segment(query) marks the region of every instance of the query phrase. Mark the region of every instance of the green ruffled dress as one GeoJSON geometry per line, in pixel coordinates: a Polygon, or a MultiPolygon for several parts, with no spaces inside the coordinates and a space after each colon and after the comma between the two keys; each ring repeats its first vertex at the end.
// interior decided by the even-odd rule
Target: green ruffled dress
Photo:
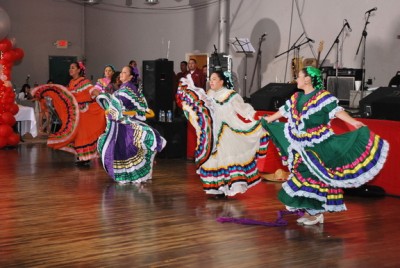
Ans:
{"type": "Polygon", "coordinates": [[[284,163],[288,165],[290,173],[288,180],[284,183],[278,197],[286,206],[288,210],[305,210],[312,215],[327,211],[331,212],[347,210],[343,200],[343,188],[359,187],[372,179],[382,168],[386,160],[389,148],[389,144],[365,127],[339,135],[334,134],[329,121],[334,118],[336,113],[344,109],[338,105],[338,99],[325,90],[316,90],[308,94],[301,92],[295,93],[280,109],[281,114],[288,119],[287,123],[274,122],[269,124],[264,120],[263,125],[278,149],[284,163]]]}

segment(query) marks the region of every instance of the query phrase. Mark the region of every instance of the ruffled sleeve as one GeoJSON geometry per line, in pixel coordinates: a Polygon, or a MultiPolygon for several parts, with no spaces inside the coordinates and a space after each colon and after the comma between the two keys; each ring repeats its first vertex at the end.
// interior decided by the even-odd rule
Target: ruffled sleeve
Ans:
{"type": "Polygon", "coordinates": [[[248,120],[254,120],[254,116],[256,112],[253,107],[249,104],[244,102],[244,101],[240,95],[236,94],[236,95],[232,101],[232,106],[237,114],[238,114],[242,117],[248,120]]]}

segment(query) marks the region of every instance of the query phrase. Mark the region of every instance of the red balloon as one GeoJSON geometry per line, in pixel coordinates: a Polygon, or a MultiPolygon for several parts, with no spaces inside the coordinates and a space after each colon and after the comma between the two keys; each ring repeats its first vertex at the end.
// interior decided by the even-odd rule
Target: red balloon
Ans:
{"type": "Polygon", "coordinates": [[[9,62],[13,62],[15,59],[15,52],[13,50],[9,50],[3,53],[3,59],[9,62]]]}
{"type": "Polygon", "coordinates": [[[14,133],[13,132],[10,136],[9,134],[7,141],[8,145],[15,146],[20,142],[20,138],[18,134],[14,133]]]}
{"type": "Polygon", "coordinates": [[[12,79],[11,73],[6,75],[5,76],[5,81],[11,81],[12,79]]]}
{"type": "Polygon", "coordinates": [[[0,136],[0,149],[6,146],[8,141],[6,140],[8,139],[0,136]]]}
{"type": "Polygon", "coordinates": [[[2,137],[7,138],[12,132],[13,134],[13,130],[11,126],[5,124],[1,124],[3,125],[0,125],[0,137],[2,137]]]}
{"type": "Polygon", "coordinates": [[[4,66],[5,68],[8,63],[9,65],[9,62],[3,59],[0,59],[0,64],[4,66]]]}
{"type": "MultiPolygon", "coordinates": [[[[3,109],[4,110],[0,110],[0,114],[6,112],[6,111],[10,111],[11,112],[10,110],[12,106],[14,103],[10,103],[2,104],[2,103],[0,104],[3,109]]],[[[1,116],[0,118],[1,120],[1,116]]]]}
{"type": "Polygon", "coordinates": [[[3,96],[1,100],[2,105],[3,104],[14,103],[14,101],[15,101],[13,97],[7,96],[3,96]]]}
{"type": "Polygon", "coordinates": [[[3,97],[5,98],[12,97],[12,93],[14,92],[11,92],[7,91],[4,87],[3,90],[3,97]]]}
{"type": "Polygon", "coordinates": [[[12,87],[7,87],[3,85],[1,86],[5,93],[14,93],[14,91],[12,87]]]}
{"type": "Polygon", "coordinates": [[[15,60],[17,61],[21,60],[24,56],[24,51],[20,48],[15,48],[14,50],[15,56],[15,60]]]}
{"type": "Polygon", "coordinates": [[[5,111],[7,112],[5,112],[1,115],[2,121],[3,119],[4,124],[6,124],[10,126],[13,126],[16,122],[16,120],[13,114],[9,112],[5,111]]]}
{"type": "Polygon", "coordinates": [[[12,42],[8,39],[4,38],[6,39],[1,40],[0,43],[0,51],[3,51],[4,52],[12,48],[12,42]]]}
{"type": "Polygon", "coordinates": [[[19,110],[19,106],[17,104],[13,103],[9,109],[7,110],[14,115],[15,115],[17,114],[19,110]]]}
{"type": "Polygon", "coordinates": [[[3,74],[6,75],[6,76],[11,74],[11,70],[10,69],[12,68],[3,68],[3,74]]]}

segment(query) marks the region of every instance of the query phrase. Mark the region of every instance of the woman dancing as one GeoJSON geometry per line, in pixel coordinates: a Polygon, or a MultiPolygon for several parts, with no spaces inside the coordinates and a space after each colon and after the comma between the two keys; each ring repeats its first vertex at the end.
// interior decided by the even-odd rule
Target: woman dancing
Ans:
{"type": "Polygon", "coordinates": [[[284,203],[289,211],[302,211],[306,213],[296,221],[301,224],[312,225],[324,222],[323,212],[335,212],[347,210],[343,200],[343,188],[357,187],[371,180],[383,168],[388,152],[389,144],[371,131],[361,122],[354,119],[347,114],[342,107],[338,106],[338,99],[323,89],[322,77],[319,69],[312,67],[307,67],[300,71],[297,78],[297,87],[304,91],[295,93],[275,114],[265,118],[263,124],[279,151],[284,162],[288,164],[290,174],[287,182],[283,183],[283,186],[278,195],[279,200],[284,203]],[[336,117],[353,126],[356,130],[340,135],[335,135],[329,122],[336,117]],[[274,122],[282,116],[288,119],[287,123],[274,122]]]}
{"type": "Polygon", "coordinates": [[[267,140],[266,133],[263,129],[260,121],[254,121],[255,111],[251,105],[245,103],[239,94],[230,88],[232,84],[228,72],[214,71],[210,77],[210,89],[206,94],[202,88],[195,87],[190,75],[182,79],[177,94],[182,103],[182,107],[186,115],[197,132],[197,145],[195,153],[195,159],[197,166],[197,172],[200,176],[205,192],[217,198],[228,196],[233,196],[239,193],[244,193],[249,188],[261,181],[257,167],[257,159],[266,154],[267,140]]]}
{"type": "Polygon", "coordinates": [[[134,78],[134,73],[132,67],[124,66],[120,74],[120,79],[122,83],[121,88],[112,94],[106,93],[102,93],[96,88],[92,93],[106,112],[107,118],[107,125],[105,133],[100,136],[98,143],[98,150],[101,156],[104,168],[109,175],[117,182],[122,184],[131,182],[136,183],[144,182],[151,179],[154,159],[156,153],[161,151],[166,146],[166,140],[154,129],[145,123],[146,115],[149,111],[145,98],[141,91],[136,88],[133,82],[134,78]]]}
{"type": "Polygon", "coordinates": [[[85,67],[82,62],[74,62],[70,64],[69,73],[72,78],[69,83],[68,88],[55,84],[48,84],[36,87],[32,92],[38,98],[51,97],[55,109],[62,123],[60,129],[55,133],[50,134],[47,143],[49,147],[69,152],[76,155],[76,164],[80,166],[85,166],[90,164],[90,160],[98,158],[97,145],[97,138],[104,132],[105,126],[105,116],[104,112],[92,96],[91,93],[94,87],[89,80],[85,78],[85,67]]]}

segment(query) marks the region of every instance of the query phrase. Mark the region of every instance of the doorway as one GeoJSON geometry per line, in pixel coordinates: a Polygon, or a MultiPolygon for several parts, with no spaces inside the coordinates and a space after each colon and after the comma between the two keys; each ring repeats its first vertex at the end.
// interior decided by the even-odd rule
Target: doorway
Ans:
{"type": "Polygon", "coordinates": [[[199,68],[201,70],[204,65],[207,65],[208,61],[208,54],[206,53],[201,53],[197,54],[187,53],[186,56],[186,60],[188,63],[190,59],[195,59],[197,63],[197,68],[199,68]]]}
{"type": "Polygon", "coordinates": [[[68,84],[70,80],[69,70],[70,64],[77,61],[77,57],[75,56],[49,56],[49,78],[56,84],[64,85],[64,86],[68,85],[68,84]]]}

